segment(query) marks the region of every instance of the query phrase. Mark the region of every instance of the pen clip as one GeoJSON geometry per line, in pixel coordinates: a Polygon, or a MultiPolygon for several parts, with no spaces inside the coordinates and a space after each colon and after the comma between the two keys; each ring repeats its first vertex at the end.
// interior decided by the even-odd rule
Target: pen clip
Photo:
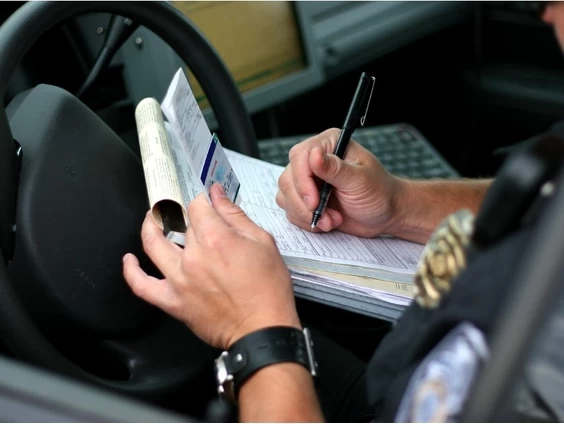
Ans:
{"type": "Polygon", "coordinates": [[[361,126],[365,126],[364,125],[368,111],[370,105],[371,99],[373,92],[375,84],[375,77],[372,76],[371,79],[372,84],[370,89],[370,93],[367,104],[366,109],[364,115],[360,118],[360,122],[361,126]]]}

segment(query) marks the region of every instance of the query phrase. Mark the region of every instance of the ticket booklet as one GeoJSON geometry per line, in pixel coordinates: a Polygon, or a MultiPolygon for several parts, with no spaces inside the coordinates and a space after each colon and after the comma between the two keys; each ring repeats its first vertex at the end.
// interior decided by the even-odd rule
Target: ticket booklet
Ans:
{"type": "Polygon", "coordinates": [[[162,103],[150,97],[144,99],[136,106],[135,117],[151,212],[157,224],[166,231],[170,230],[184,232],[189,223],[187,212],[187,206],[199,193],[204,192],[209,199],[209,191],[214,183],[220,183],[229,199],[238,205],[241,201],[240,183],[216,134],[211,133],[200,109],[183,70],[180,68],[173,78],[162,103]]]}

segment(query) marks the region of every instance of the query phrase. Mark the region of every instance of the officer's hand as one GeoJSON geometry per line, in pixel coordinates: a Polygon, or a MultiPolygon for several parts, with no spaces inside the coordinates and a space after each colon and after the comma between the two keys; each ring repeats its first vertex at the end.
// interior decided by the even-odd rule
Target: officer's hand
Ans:
{"type": "Polygon", "coordinates": [[[333,190],[326,209],[317,226],[321,231],[330,231],[335,229],[363,237],[372,237],[383,233],[399,219],[396,212],[395,200],[400,189],[400,181],[386,171],[374,155],[359,144],[351,140],[343,161],[332,154],[340,134],[340,129],[330,129],[293,147],[289,152],[290,163],[279,178],[279,190],[276,197],[277,204],[286,211],[287,220],[306,230],[311,230],[312,213],[318,205],[320,180],[326,181],[333,185],[333,190]]]}
{"type": "Polygon", "coordinates": [[[196,335],[212,346],[225,349],[245,334],[267,326],[282,325],[300,327],[295,307],[290,275],[272,237],[249,219],[241,209],[224,196],[220,186],[214,185],[211,191],[211,205],[202,194],[190,204],[188,210],[190,225],[187,231],[184,250],[166,239],[161,230],[150,216],[146,218],[142,228],[143,245],[147,254],[164,275],[165,279],[160,280],[147,275],[139,266],[138,260],[131,254],[124,256],[124,277],[135,294],[187,324],[196,335]]]}

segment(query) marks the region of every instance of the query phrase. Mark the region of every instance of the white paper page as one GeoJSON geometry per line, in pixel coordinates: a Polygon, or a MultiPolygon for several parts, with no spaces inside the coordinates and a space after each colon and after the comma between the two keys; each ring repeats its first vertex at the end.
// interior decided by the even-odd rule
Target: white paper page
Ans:
{"type": "Polygon", "coordinates": [[[184,148],[187,153],[187,160],[191,161],[195,173],[199,176],[206,158],[212,140],[210,131],[187,80],[184,72],[181,67],[175,75],[171,83],[164,99],[161,105],[162,110],[168,121],[172,123],[174,129],[178,129],[179,134],[177,134],[179,141],[184,143],[184,148]]]}
{"type": "Polygon", "coordinates": [[[165,122],[164,124],[168,134],[172,154],[178,177],[178,184],[182,192],[183,204],[185,207],[204,189],[203,185],[197,175],[193,171],[190,162],[186,158],[186,154],[174,131],[172,130],[172,126],[169,122],[165,122]]]}
{"type": "Polygon", "coordinates": [[[310,259],[298,258],[286,256],[284,258],[288,266],[296,266],[333,273],[355,276],[366,278],[410,284],[413,282],[413,273],[405,274],[397,273],[377,267],[370,267],[370,268],[351,265],[347,265],[331,262],[322,262],[310,259]]]}
{"type": "Polygon", "coordinates": [[[332,281],[322,278],[310,273],[294,270],[290,270],[292,278],[296,277],[300,277],[300,280],[308,286],[317,285],[322,285],[328,287],[336,288],[344,292],[358,294],[356,295],[366,294],[366,291],[359,288],[354,285],[350,284],[342,283],[336,284],[332,281]]]}
{"type": "Polygon", "coordinates": [[[282,255],[287,256],[362,267],[375,267],[397,273],[413,275],[424,245],[388,238],[367,239],[359,238],[337,231],[321,234],[316,234],[305,231],[288,222],[284,211],[275,204],[275,196],[278,189],[278,178],[284,169],[283,167],[267,163],[226,149],[230,161],[240,181],[243,201],[240,205],[254,222],[273,235],[282,255]]]}
{"type": "Polygon", "coordinates": [[[384,302],[395,304],[401,306],[409,306],[413,301],[412,299],[408,298],[402,298],[391,296],[385,293],[380,293],[380,294],[376,296],[381,300],[386,301],[384,302]]]}
{"type": "Polygon", "coordinates": [[[169,129],[173,133],[177,148],[175,152],[179,155],[184,151],[184,162],[188,162],[192,172],[191,176],[195,176],[202,183],[207,194],[214,183],[220,183],[228,197],[234,202],[239,203],[240,183],[227,158],[221,143],[215,134],[212,136],[182,68],[180,68],[176,73],[168,88],[167,93],[161,107],[170,124],[169,129]]]}

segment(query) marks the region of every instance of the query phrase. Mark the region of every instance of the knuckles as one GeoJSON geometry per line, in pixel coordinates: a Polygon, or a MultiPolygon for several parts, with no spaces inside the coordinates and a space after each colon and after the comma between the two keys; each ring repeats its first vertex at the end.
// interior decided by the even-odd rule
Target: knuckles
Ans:
{"type": "Polygon", "coordinates": [[[269,232],[262,230],[259,234],[259,238],[260,242],[266,245],[271,248],[275,247],[276,245],[275,238],[269,232]]]}
{"type": "Polygon", "coordinates": [[[275,196],[275,201],[279,208],[285,209],[284,204],[285,206],[285,201],[284,203],[285,197],[282,191],[280,189],[275,196]]]}
{"type": "Polygon", "coordinates": [[[326,147],[329,146],[332,150],[336,144],[338,139],[340,135],[341,130],[337,128],[330,128],[319,134],[320,142],[321,145],[326,147]]]}
{"type": "Polygon", "coordinates": [[[288,155],[290,161],[297,155],[309,150],[308,148],[309,146],[320,145],[327,148],[328,147],[333,148],[336,144],[340,134],[341,129],[337,128],[330,128],[322,132],[293,146],[289,151],[288,155]]]}
{"type": "Polygon", "coordinates": [[[293,187],[293,182],[290,178],[290,181],[285,180],[281,182],[280,188],[275,197],[275,201],[278,206],[287,212],[292,211],[293,213],[297,213],[305,218],[310,215],[312,214],[307,208],[305,204],[295,201],[296,197],[290,190],[294,191],[298,190],[293,187]]]}
{"type": "Polygon", "coordinates": [[[290,173],[285,171],[280,175],[280,176],[278,180],[278,186],[281,192],[284,193],[288,193],[293,187],[293,181],[290,173]]]}
{"type": "Polygon", "coordinates": [[[230,236],[229,234],[225,234],[221,232],[216,230],[217,231],[212,231],[207,233],[204,237],[202,241],[205,246],[213,250],[219,249],[223,247],[228,243],[230,236]]]}
{"type": "Polygon", "coordinates": [[[305,145],[306,141],[299,143],[291,147],[288,153],[288,157],[290,161],[298,154],[307,148],[306,147],[305,145]]]}
{"type": "Polygon", "coordinates": [[[182,271],[183,275],[189,275],[195,271],[199,267],[202,265],[199,254],[194,249],[190,249],[186,248],[182,256],[181,263],[182,271]]]}
{"type": "Polygon", "coordinates": [[[321,134],[325,135],[329,140],[335,142],[337,141],[341,131],[339,128],[334,127],[326,130],[322,133],[321,134]]]}

